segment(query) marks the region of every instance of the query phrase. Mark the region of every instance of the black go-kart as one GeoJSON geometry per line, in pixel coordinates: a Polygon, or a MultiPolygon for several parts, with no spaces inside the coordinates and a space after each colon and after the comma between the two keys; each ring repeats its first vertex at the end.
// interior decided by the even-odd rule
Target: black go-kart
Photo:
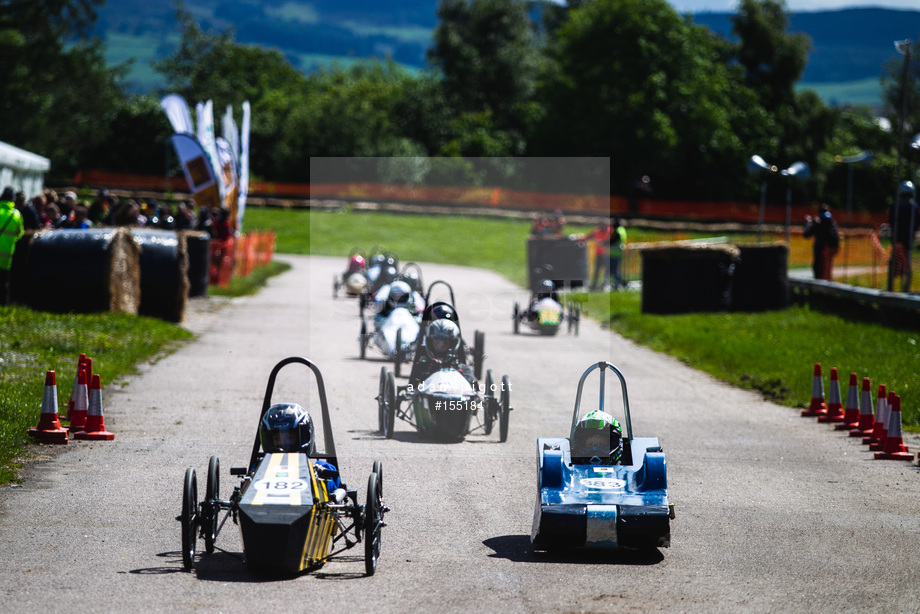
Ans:
{"type": "Polygon", "coordinates": [[[557,293],[553,290],[552,292],[533,292],[527,306],[522,308],[519,302],[515,301],[512,317],[514,334],[520,334],[522,325],[543,336],[555,336],[565,322],[567,333],[578,335],[581,313],[579,304],[571,301],[564,307],[557,293]]]}
{"type": "Polygon", "coordinates": [[[346,269],[341,276],[335,276],[333,282],[333,298],[337,298],[340,290],[343,290],[346,295],[350,297],[357,297],[361,295],[368,283],[367,274],[367,259],[363,251],[360,247],[355,247],[349,252],[348,264],[346,269]]]}
{"type": "Polygon", "coordinates": [[[216,548],[215,541],[229,518],[240,527],[246,564],[252,571],[290,575],[319,568],[329,559],[364,542],[365,574],[374,575],[380,553],[381,529],[385,526],[384,515],[389,509],[384,505],[382,464],[376,460],[368,480],[365,505],[359,505],[356,490],[338,488],[329,493],[325,480],[331,477],[329,467],[314,464],[320,459],[337,468],[338,464],[323,380],[319,368],[303,357],[289,357],[280,362],[271,370],[259,422],[270,407],[276,376],[282,367],[294,363],[305,365],[313,371],[319,395],[324,446],[308,456],[303,453],[267,453],[262,451],[258,427],[248,467],[235,467],[229,472],[242,480],[224,500],[220,493],[220,467],[218,457],[212,456],[209,462],[204,500],[199,502],[196,471],[189,467],[185,473],[180,520],[183,566],[189,572],[194,566],[199,538],[203,540],[206,554],[212,554],[216,548]]]}

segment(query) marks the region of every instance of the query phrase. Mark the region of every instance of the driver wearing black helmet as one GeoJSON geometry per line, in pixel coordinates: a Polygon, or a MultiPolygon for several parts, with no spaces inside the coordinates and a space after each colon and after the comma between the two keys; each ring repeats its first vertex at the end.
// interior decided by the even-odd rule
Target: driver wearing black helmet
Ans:
{"type": "MultiPolygon", "coordinates": [[[[270,406],[260,421],[260,440],[264,453],[304,453],[309,458],[314,451],[315,431],[311,417],[301,405],[294,403],[281,403],[270,406]]],[[[317,459],[313,461],[317,477],[325,480],[327,492],[330,496],[337,489],[342,487],[338,470],[333,464],[321,459],[317,459]]]]}
{"type": "Polygon", "coordinates": [[[455,321],[443,318],[434,320],[428,324],[423,341],[418,348],[409,378],[409,385],[416,387],[434,372],[446,368],[455,368],[475,387],[475,380],[472,367],[468,363],[466,347],[462,340],[459,327],[455,321]]]}

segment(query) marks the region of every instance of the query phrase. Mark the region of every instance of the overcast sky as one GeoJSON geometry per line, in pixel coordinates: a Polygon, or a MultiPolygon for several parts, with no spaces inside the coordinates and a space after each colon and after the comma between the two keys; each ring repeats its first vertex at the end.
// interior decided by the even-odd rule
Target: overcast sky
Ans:
{"type": "MultiPolygon", "coordinates": [[[[860,7],[877,7],[899,9],[920,10],[920,0],[786,0],[787,10],[791,12],[799,12],[829,10],[860,7]]],[[[669,0],[670,4],[676,8],[680,13],[709,11],[716,12],[734,12],[738,4],[738,0],[669,0]]]]}

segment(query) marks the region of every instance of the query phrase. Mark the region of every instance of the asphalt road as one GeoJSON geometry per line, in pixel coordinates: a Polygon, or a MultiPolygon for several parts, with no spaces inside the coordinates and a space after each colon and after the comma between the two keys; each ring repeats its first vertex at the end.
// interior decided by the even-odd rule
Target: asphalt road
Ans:
{"type": "MultiPolygon", "coordinates": [[[[510,437],[503,445],[496,436],[472,435],[462,444],[425,443],[408,424],[398,421],[394,440],[377,434],[376,397],[382,357],[370,349],[367,360],[359,360],[357,301],[332,297],[332,279],[344,269],[345,259],[282,257],[294,266],[256,296],[229,301],[193,301],[186,324],[199,338],[142,370],[141,374],[102,389],[106,427],[117,435],[113,442],[72,442],[29,470],[23,485],[0,490],[0,612],[173,612],[339,611],[359,612],[855,612],[920,611],[918,496],[917,463],[875,460],[858,441],[744,391],[738,391],[584,320],[579,334],[552,338],[511,334],[512,304],[528,297],[495,274],[461,267],[422,265],[425,283],[444,278],[454,286],[465,337],[477,329],[486,332],[486,367],[512,381],[510,437]],[[325,380],[343,477],[362,499],[373,460],[383,461],[388,514],[377,575],[364,578],[361,548],[309,574],[285,581],[251,575],[243,565],[237,527],[228,524],[217,540],[221,551],[198,559],[194,573],[182,571],[178,523],[184,468],[196,467],[202,492],[209,456],[220,455],[224,494],[235,482],[228,467],[247,463],[269,372],[280,359],[300,354],[318,363],[325,380]],[[528,543],[536,494],[536,437],[567,434],[578,377],[593,361],[612,360],[626,375],[635,434],[658,436],[667,454],[671,501],[676,505],[671,547],[648,555],[605,553],[535,554],[528,543]]],[[[281,370],[273,399],[296,401],[316,412],[318,407],[307,369],[295,364],[281,370]]],[[[802,356],[802,386],[810,388],[814,356],[802,356]]]]}

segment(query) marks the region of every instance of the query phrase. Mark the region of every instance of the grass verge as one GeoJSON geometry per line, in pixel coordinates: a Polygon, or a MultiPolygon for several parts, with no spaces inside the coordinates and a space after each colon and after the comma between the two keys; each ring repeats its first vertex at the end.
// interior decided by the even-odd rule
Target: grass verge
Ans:
{"type": "Polygon", "coordinates": [[[0,341],[0,484],[16,479],[17,461],[29,440],[28,429],[37,425],[40,414],[46,370],[56,371],[59,415],[64,418],[74,382],[79,354],[84,353],[93,359],[93,372],[100,375],[104,389],[119,380],[122,376],[135,373],[137,364],[154,359],[167,353],[192,336],[189,331],[158,319],[120,314],[55,314],[33,311],[23,306],[0,306],[0,328],[5,332],[0,341]]]}

